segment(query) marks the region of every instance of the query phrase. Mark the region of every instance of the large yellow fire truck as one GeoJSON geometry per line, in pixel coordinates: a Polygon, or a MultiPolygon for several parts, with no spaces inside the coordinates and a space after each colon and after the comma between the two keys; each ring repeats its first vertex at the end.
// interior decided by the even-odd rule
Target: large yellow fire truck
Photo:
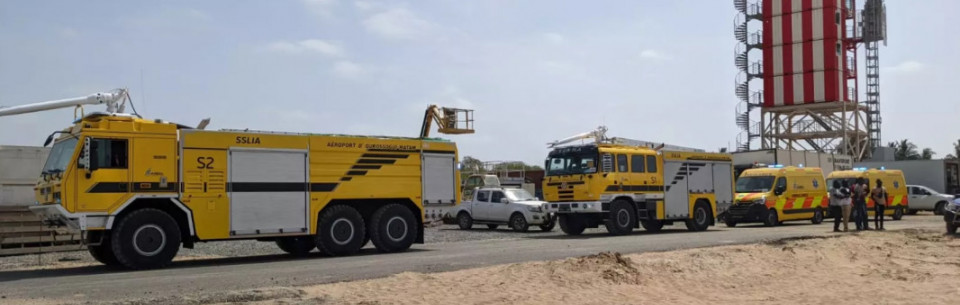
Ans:
{"type": "Polygon", "coordinates": [[[606,138],[606,128],[602,126],[596,130],[551,143],[554,148],[549,154],[545,164],[546,176],[543,189],[549,212],[558,213],[560,228],[568,235],[579,235],[587,228],[595,228],[603,223],[609,233],[615,235],[626,234],[641,226],[648,231],[660,231],[665,224],[683,222],[690,231],[703,231],[715,223],[714,217],[732,204],[734,192],[732,158],[729,154],[705,152],[701,150],[620,138],[606,138]],[[593,143],[583,145],[557,146],[584,139],[593,139],[593,143]]]}
{"type": "Polygon", "coordinates": [[[0,116],[85,104],[106,104],[109,112],[85,115],[72,126],[51,134],[52,150],[36,186],[37,204],[30,208],[51,225],[66,226],[84,232],[89,252],[102,263],[136,269],[163,267],[173,259],[181,245],[190,249],[196,242],[250,239],[273,241],[285,252],[302,255],[316,248],[328,255],[348,255],[356,253],[370,241],[381,252],[403,251],[415,243],[422,243],[425,208],[457,205],[459,201],[456,145],[449,141],[427,137],[432,121],[440,122],[440,133],[472,133],[472,111],[431,106],[426,113],[420,138],[301,134],[238,130],[210,131],[122,113],[122,107],[129,99],[125,89],[79,98],[1,109],[0,116]]]}

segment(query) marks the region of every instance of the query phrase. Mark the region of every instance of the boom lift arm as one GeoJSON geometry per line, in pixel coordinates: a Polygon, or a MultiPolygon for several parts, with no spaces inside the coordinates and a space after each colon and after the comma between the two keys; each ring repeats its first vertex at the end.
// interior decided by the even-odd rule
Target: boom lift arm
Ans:
{"type": "Polygon", "coordinates": [[[426,109],[420,133],[421,138],[428,138],[434,122],[438,125],[438,132],[445,134],[471,134],[475,132],[473,128],[473,110],[443,107],[432,105],[426,109]]]}
{"type": "Polygon", "coordinates": [[[87,96],[42,102],[4,108],[0,108],[0,116],[5,116],[22,114],[70,107],[80,107],[83,105],[89,105],[106,104],[108,113],[114,113],[123,112],[127,101],[129,100],[129,95],[127,89],[116,89],[112,91],[97,93],[87,96]]]}

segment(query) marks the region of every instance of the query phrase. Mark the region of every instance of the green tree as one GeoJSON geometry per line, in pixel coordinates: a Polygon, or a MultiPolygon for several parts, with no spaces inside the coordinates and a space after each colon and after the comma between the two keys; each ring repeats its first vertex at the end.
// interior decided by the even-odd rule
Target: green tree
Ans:
{"type": "Polygon", "coordinates": [[[906,139],[888,143],[888,146],[895,149],[894,156],[895,160],[931,160],[936,153],[931,148],[925,148],[919,151],[917,146],[913,143],[906,139]]]}
{"type": "Polygon", "coordinates": [[[948,159],[956,159],[960,158],[960,140],[957,140],[957,141],[953,143],[954,151],[954,153],[953,154],[949,154],[945,157],[948,159]]]}

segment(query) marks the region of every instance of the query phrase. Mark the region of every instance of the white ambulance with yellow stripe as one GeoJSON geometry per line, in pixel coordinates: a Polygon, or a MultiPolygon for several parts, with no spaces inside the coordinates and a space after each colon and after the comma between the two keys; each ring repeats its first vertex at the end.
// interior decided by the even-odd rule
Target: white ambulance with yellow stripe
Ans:
{"type": "MultiPolygon", "coordinates": [[[[852,170],[838,171],[831,172],[826,181],[831,184],[834,180],[847,181],[849,185],[853,186],[857,178],[862,178],[866,179],[871,190],[876,187],[876,180],[881,180],[888,194],[886,209],[883,215],[891,216],[893,220],[900,220],[908,209],[908,196],[907,185],[902,171],[898,170],[884,169],[856,168],[852,170]]],[[[875,204],[873,200],[868,195],[867,202],[868,216],[873,216],[875,204]]]]}
{"type": "Polygon", "coordinates": [[[734,205],[722,216],[723,220],[728,227],[733,227],[740,223],[761,222],[768,226],[775,226],[780,224],[784,221],[801,220],[809,220],[815,224],[821,223],[828,208],[829,201],[827,185],[824,180],[821,168],[786,167],[779,165],[774,165],[766,168],[759,168],[749,169],[743,172],[736,182],[736,195],[734,205]]]}

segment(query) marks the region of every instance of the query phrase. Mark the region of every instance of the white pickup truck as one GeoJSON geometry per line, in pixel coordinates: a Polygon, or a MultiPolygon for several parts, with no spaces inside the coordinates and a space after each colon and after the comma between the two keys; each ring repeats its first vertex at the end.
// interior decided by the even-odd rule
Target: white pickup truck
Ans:
{"type": "Polygon", "coordinates": [[[474,224],[486,224],[489,229],[495,229],[500,225],[507,225],[517,232],[526,232],[532,224],[538,226],[544,231],[551,231],[556,224],[555,216],[545,211],[546,202],[538,199],[525,190],[516,188],[492,187],[474,188],[471,199],[463,202],[458,206],[455,212],[457,222],[461,229],[468,230],[472,228],[474,224]]]}

